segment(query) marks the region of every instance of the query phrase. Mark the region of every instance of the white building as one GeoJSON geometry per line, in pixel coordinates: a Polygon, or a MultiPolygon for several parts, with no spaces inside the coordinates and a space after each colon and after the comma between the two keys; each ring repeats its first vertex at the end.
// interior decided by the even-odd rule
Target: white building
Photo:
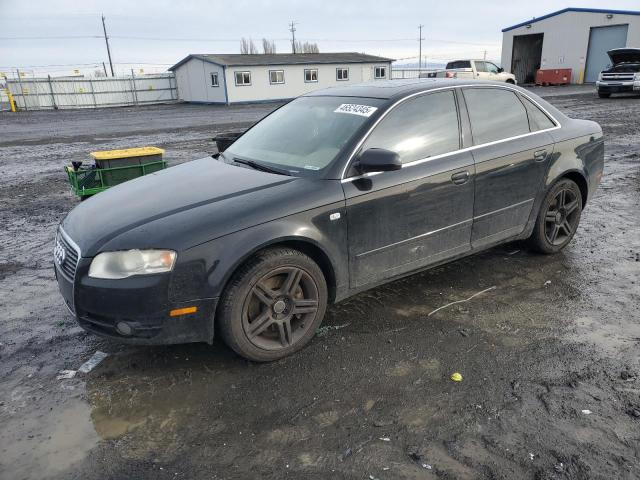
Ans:
{"type": "Polygon", "coordinates": [[[341,53],[287,54],[213,54],[189,55],[169,69],[175,73],[179,99],[187,102],[228,104],[273,101],[290,99],[316,89],[344,84],[365,82],[371,80],[391,78],[391,65],[392,59],[357,53],[341,53]]]}
{"type": "Polygon", "coordinates": [[[502,67],[516,75],[518,83],[533,83],[537,69],[572,69],[572,83],[595,82],[600,71],[606,67],[610,62],[606,52],[612,48],[629,47],[640,48],[640,11],[631,11],[578,8],[567,8],[508,27],[503,29],[502,56],[502,67]]]}

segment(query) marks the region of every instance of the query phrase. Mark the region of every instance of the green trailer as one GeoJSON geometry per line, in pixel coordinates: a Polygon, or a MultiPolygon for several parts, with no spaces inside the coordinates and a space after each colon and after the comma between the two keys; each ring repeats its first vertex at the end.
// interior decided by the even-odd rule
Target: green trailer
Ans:
{"type": "Polygon", "coordinates": [[[162,158],[164,150],[154,147],[144,147],[131,149],[90,152],[95,161],[95,165],[84,166],[79,162],[73,162],[72,166],[65,167],[72,189],[76,195],[83,199],[100,192],[120,183],[167,168],[166,162],[162,158]]]}

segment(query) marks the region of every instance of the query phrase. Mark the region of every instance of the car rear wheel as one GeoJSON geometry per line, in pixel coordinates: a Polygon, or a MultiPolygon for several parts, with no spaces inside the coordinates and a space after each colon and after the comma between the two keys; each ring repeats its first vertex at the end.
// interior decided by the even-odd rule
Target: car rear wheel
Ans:
{"type": "Polygon", "coordinates": [[[240,355],[248,359],[261,362],[277,360],[299,350],[310,341],[321,322],[327,306],[327,285],[322,271],[312,259],[297,250],[286,248],[271,248],[258,253],[235,273],[221,300],[219,312],[219,326],[223,340],[231,348],[240,355]]]}
{"type": "Polygon", "coordinates": [[[582,197],[580,189],[576,183],[569,179],[562,179],[551,188],[543,201],[529,242],[533,249],[546,254],[556,253],[565,247],[572,239],[578,227],[581,215],[582,205],[582,197]]]}

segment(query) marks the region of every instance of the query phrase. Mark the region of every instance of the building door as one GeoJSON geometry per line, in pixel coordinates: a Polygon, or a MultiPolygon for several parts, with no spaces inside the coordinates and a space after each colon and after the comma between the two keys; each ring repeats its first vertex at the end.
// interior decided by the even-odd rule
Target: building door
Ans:
{"type": "Polygon", "coordinates": [[[606,51],[616,48],[621,48],[626,47],[628,24],[619,25],[600,27],[591,27],[590,31],[584,82],[595,82],[598,78],[599,73],[606,68],[610,61],[606,51]]]}
{"type": "Polygon", "coordinates": [[[517,35],[513,37],[511,71],[516,77],[517,83],[522,84],[534,83],[537,70],[540,69],[544,33],[539,34],[517,35]]]}

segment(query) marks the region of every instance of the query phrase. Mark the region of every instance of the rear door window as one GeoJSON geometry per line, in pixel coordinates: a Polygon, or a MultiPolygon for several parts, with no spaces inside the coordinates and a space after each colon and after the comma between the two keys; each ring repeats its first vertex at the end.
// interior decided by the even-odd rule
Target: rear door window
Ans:
{"type": "Polygon", "coordinates": [[[371,148],[382,148],[396,152],[400,155],[402,163],[406,163],[454,151],[460,148],[459,126],[456,103],[453,90],[427,94],[403,102],[389,113],[374,130],[362,147],[362,151],[371,148]]]}
{"type": "Polygon", "coordinates": [[[452,61],[454,62],[450,62],[446,65],[446,69],[454,69],[467,68],[471,68],[471,66],[470,61],[452,61]]]}
{"type": "Polygon", "coordinates": [[[474,145],[483,144],[516,136],[529,133],[529,122],[526,109],[515,93],[507,89],[491,88],[468,88],[463,90],[471,123],[474,145]]]}
{"type": "Polygon", "coordinates": [[[547,129],[552,128],[556,125],[553,122],[541,109],[525,96],[521,96],[522,100],[526,107],[529,118],[530,129],[532,132],[547,129]]]}

